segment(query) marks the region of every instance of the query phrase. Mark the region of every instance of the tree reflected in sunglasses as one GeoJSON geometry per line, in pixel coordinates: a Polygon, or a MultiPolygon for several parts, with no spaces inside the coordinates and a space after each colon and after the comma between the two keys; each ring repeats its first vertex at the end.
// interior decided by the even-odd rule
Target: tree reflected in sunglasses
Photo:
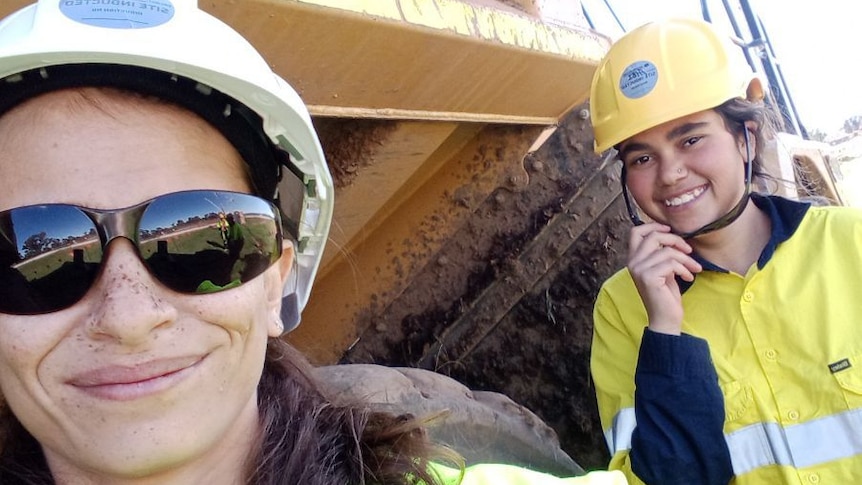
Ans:
{"type": "Polygon", "coordinates": [[[21,315],[53,312],[72,306],[84,296],[98,276],[107,245],[116,237],[124,237],[135,245],[143,262],[155,279],[172,290],[188,294],[211,293],[235,287],[260,275],[280,257],[282,250],[282,228],[278,210],[271,202],[248,194],[224,191],[198,190],[166,194],[128,208],[112,210],[94,209],[65,204],[43,204],[16,208],[0,212],[0,312],[21,315]]]}

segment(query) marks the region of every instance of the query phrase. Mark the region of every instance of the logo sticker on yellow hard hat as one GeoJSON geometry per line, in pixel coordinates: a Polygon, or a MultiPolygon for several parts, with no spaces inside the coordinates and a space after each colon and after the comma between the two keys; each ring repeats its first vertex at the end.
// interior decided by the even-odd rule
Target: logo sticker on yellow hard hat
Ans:
{"type": "Polygon", "coordinates": [[[658,79],[658,69],[654,64],[648,61],[637,61],[627,66],[621,75],[619,84],[619,88],[622,94],[631,99],[635,99],[640,98],[650,93],[656,86],[658,79]]]}
{"type": "Polygon", "coordinates": [[[98,27],[121,29],[136,29],[152,27],[164,24],[174,16],[174,5],[168,0],[60,0],[60,11],[70,19],[83,24],[98,27]]]}

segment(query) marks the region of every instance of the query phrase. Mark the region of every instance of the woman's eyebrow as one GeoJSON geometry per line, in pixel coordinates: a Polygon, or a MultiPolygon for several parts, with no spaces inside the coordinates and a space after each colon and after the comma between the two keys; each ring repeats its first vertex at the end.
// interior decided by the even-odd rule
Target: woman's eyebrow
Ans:
{"type": "Polygon", "coordinates": [[[696,130],[708,125],[708,122],[688,122],[690,123],[685,123],[676,127],[667,133],[666,138],[669,142],[670,141],[678,137],[696,130]]]}
{"type": "MultiPolygon", "coordinates": [[[[708,125],[708,122],[688,122],[675,127],[667,133],[665,138],[670,141],[708,125]]],[[[619,151],[619,158],[624,159],[629,152],[640,150],[645,150],[651,147],[649,144],[641,142],[632,142],[622,147],[619,151]]]]}
{"type": "Polygon", "coordinates": [[[625,159],[627,154],[634,151],[645,150],[650,148],[649,144],[638,142],[635,142],[624,145],[619,151],[618,157],[623,160],[625,159]]]}

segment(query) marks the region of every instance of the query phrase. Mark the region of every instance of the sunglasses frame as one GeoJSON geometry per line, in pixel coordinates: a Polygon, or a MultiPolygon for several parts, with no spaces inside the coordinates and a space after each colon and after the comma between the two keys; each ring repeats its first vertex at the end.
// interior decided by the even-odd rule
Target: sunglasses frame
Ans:
{"type": "MultiPolygon", "coordinates": [[[[202,189],[165,193],[134,205],[116,209],[99,209],[64,203],[55,203],[33,204],[0,211],[0,219],[10,218],[14,211],[22,209],[56,207],[73,208],[89,218],[99,238],[100,258],[96,263],[95,274],[85,290],[69,304],[44,310],[15,311],[12,307],[3,308],[6,304],[0,301],[0,313],[20,315],[38,315],[62,310],[73,306],[86,294],[101,275],[109,244],[119,238],[125,238],[133,244],[138,257],[151,276],[162,285],[181,294],[202,294],[222,291],[239,286],[257,277],[274,264],[283,254],[284,229],[279,207],[273,202],[252,194],[221,190],[210,190],[202,189]],[[140,242],[141,223],[147,210],[154,204],[165,199],[195,193],[210,194],[216,199],[223,196],[249,198],[265,204],[270,210],[272,219],[275,240],[272,245],[274,252],[268,254],[261,251],[258,255],[268,257],[268,264],[249,278],[241,280],[238,284],[222,287],[216,286],[206,291],[184,291],[173,287],[165,280],[144,255],[140,242]]],[[[14,246],[11,242],[13,238],[4,233],[4,228],[0,226],[0,236],[14,246]]],[[[9,264],[7,268],[17,272],[13,264],[9,264]]],[[[14,284],[1,280],[0,284],[14,284]]],[[[71,246],[59,249],[64,250],[71,246]]]]}

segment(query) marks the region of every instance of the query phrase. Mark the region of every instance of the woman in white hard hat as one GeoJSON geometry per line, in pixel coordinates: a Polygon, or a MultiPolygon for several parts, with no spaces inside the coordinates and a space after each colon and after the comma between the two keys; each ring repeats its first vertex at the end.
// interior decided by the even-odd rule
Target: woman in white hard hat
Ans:
{"type": "Polygon", "coordinates": [[[623,194],[635,227],[630,232],[627,266],[604,283],[595,305],[591,367],[613,468],[624,470],[632,483],[667,484],[705,484],[852,483],[862,474],[861,422],[862,404],[862,339],[860,286],[862,215],[857,209],[817,206],[751,191],[763,178],[760,153],[770,138],[773,116],[762,100],[764,92],[738,47],[704,21],[669,20],[647,24],[628,33],[612,46],[593,77],[591,103],[597,153],[615,147],[622,162],[623,194]]]}
{"type": "Polygon", "coordinates": [[[299,322],[330,225],[333,186],[310,117],[298,96],[235,31],[198,9],[193,1],[137,0],[133,2],[44,0],[9,16],[0,25],[0,389],[0,483],[7,484],[390,484],[573,483],[624,484],[621,473],[601,472],[564,480],[515,467],[488,465],[465,470],[438,465],[450,455],[428,441],[421,419],[372,412],[363,403],[336,405],[319,391],[305,360],[278,337],[299,322]]]}

